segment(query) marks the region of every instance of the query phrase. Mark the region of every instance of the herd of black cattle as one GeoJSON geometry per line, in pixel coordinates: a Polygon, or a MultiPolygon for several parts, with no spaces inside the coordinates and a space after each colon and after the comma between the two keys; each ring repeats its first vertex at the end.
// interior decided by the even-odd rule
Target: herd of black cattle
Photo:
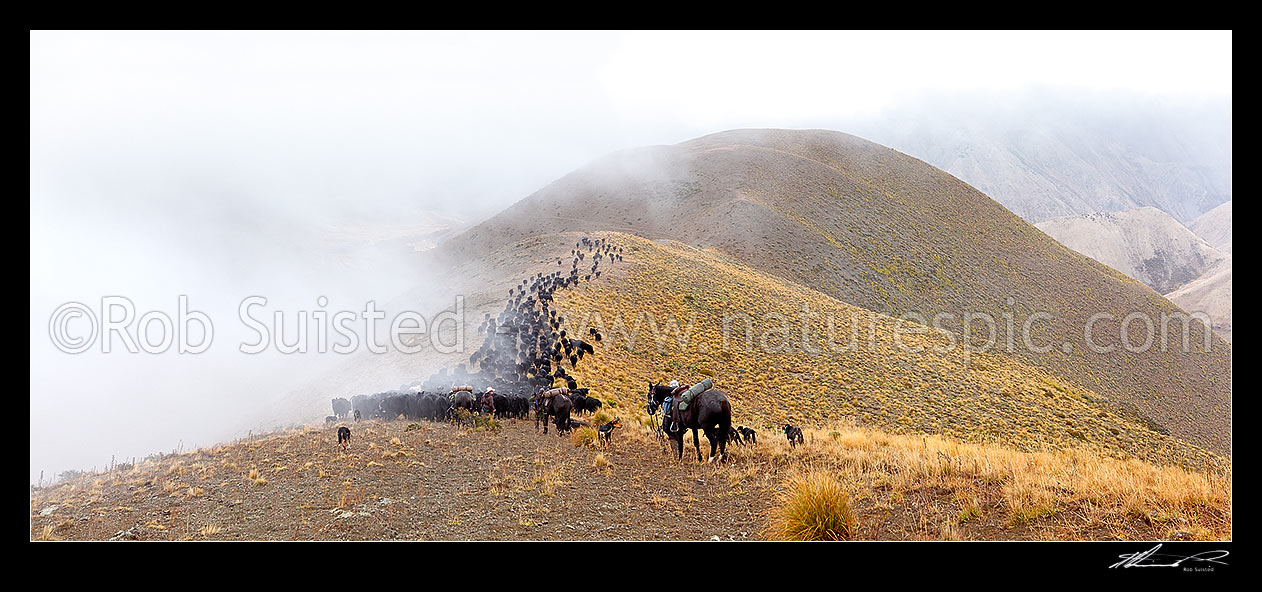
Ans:
{"type": "MultiPolygon", "coordinates": [[[[341,419],[394,419],[400,417],[410,420],[449,421],[459,417],[459,408],[468,411],[470,415],[485,414],[498,418],[526,419],[532,411],[538,411],[537,406],[541,398],[536,393],[529,396],[518,394],[508,395],[493,393],[489,401],[474,395],[470,386],[461,386],[447,394],[392,391],[367,395],[357,395],[350,398],[336,398],[332,400],[334,415],[326,417],[326,423],[333,423],[341,419]]],[[[566,396],[572,404],[572,414],[593,413],[601,409],[603,403],[593,396],[586,395],[588,389],[574,389],[566,396]]],[[[757,444],[757,435],[754,429],[740,425],[729,432],[729,443],[757,444]]],[[[567,416],[561,419],[566,425],[557,424],[559,434],[587,424],[567,416]]],[[[791,445],[802,442],[802,431],[794,426],[786,425],[784,429],[791,445]]],[[[339,442],[343,439],[339,430],[339,442]]]]}
{"type": "MultiPolygon", "coordinates": [[[[490,405],[483,402],[483,398],[465,389],[443,394],[422,392],[389,391],[370,395],[357,395],[350,398],[338,398],[331,400],[334,413],[326,418],[327,424],[343,419],[391,419],[402,417],[408,420],[442,421],[455,419],[459,414],[457,410],[464,409],[471,414],[488,414],[498,419],[505,418],[525,419],[535,407],[535,396],[517,393],[509,394],[492,393],[490,405]]],[[[577,389],[571,391],[568,397],[573,404],[573,413],[594,413],[602,408],[603,403],[594,396],[586,396],[587,389],[577,389]]]]}
{"type": "MultiPolygon", "coordinates": [[[[487,312],[478,330],[487,337],[468,360],[451,371],[445,368],[426,380],[389,391],[332,399],[333,415],[326,417],[326,423],[352,419],[395,419],[442,421],[458,418],[463,408],[471,415],[489,414],[497,418],[525,418],[541,404],[549,404],[539,395],[563,381],[574,414],[597,412],[604,404],[585,388],[580,388],[575,378],[564,369],[566,360],[575,369],[585,355],[596,355],[593,344],[567,331],[566,319],[552,305],[556,290],[601,277],[601,262],[623,262],[622,248],[602,239],[582,238],[574,245],[570,272],[538,273],[510,289],[504,310],[494,318],[487,312]]],[[[751,427],[732,427],[728,438],[734,443],[756,443],[756,433],[751,427]]],[[[584,423],[566,417],[558,419],[558,432],[565,432],[584,423]]],[[[583,337],[599,343],[603,337],[596,328],[588,328],[583,337]]],[[[791,443],[801,437],[799,428],[784,426],[791,443]]],[[[563,259],[557,258],[557,266],[563,266],[563,259]]]]}
{"type": "MultiPolygon", "coordinates": [[[[487,336],[481,346],[470,355],[468,364],[460,364],[452,370],[444,369],[422,382],[403,386],[395,390],[332,400],[334,414],[327,420],[407,417],[437,421],[452,418],[460,407],[474,413],[481,413],[483,393],[492,393],[493,412],[496,417],[524,417],[529,413],[534,395],[561,382],[569,390],[575,413],[595,412],[603,403],[589,394],[563,366],[567,361],[573,370],[586,355],[595,355],[593,343],[601,341],[602,335],[594,328],[588,328],[582,339],[567,330],[566,320],[552,304],[556,290],[599,278],[602,272],[601,264],[611,265],[622,260],[622,248],[605,240],[584,237],[574,244],[570,272],[538,273],[508,290],[508,299],[501,313],[494,318],[488,312],[477,331],[487,336]],[[477,392],[466,397],[457,392],[456,385],[469,386],[477,392]]],[[[564,261],[558,257],[556,264],[561,267],[564,261]]]]}

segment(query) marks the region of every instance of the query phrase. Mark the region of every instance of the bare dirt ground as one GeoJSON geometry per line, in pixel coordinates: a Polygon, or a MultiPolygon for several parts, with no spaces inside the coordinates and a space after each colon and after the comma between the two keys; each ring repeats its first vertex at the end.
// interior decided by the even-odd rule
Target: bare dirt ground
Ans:
{"type": "Polygon", "coordinates": [[[276,436],[167,459],[156,470],[127,473],[78,486],[62,485],[39,492],[31,499],[32,537],[38,539],[49,524],[61,539],[178,539],[499,540],[669,540],[753,537],[758,522],[756,496],[728,481],[726,470],[710,465],[669,463],[661,451],[617,434],[609,450],[576,447],[569,438],[535,431],[533,420],[504,420],[496,433],[425,422],[408,431],[408,421],[350,423],[354,438],[347,453],[336,446],[332,428],[276,436]],[[252,468],[267,482],[258,484],[247,476],[252,468]],[[608,460],[607,466],[596,467],[597,454],[608,460]]]}
{"type": "MultiPolygon", "coordinates": [[[[697,463],[690,436],[682,464],[665,453],[648,428],[628,421],[608,450],[575,446],[569,438],[535,431],[533,420],[504,420],[498,432],[424,422],[351,422],[353,441],[345,453],[336,444],[335,427],[308,428],[150,461],[128,471],[101,474],[34,491],[30,500],[31,539],[58,540],[710,540],[759,540],[783,477],[822,458],[802,449],[794,451],[767,433],[756,447],[731,447],[727,464],[697,463]]],[[[1005,511],[1001,485],[978,482],[966,500],[949,488],[863,483],[850,485],[857,518],[856,538],[868,540],[988,539],[993,540],[1118,539],[1168,538],[1170,526],[1127,516],[1115,521],[1086,520],[1073,502],[1048,516],[1014,523],[1005,511]],[[971,509],[967,520],[959,518],[966,502],[971,509]]]]}

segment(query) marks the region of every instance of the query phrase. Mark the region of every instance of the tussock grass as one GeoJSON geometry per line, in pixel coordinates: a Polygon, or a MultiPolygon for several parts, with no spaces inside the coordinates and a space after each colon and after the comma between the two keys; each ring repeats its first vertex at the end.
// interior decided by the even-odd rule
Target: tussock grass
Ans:
{"type": "Polygon", "coordinates": [[[764,536],[774,540],[802,541],[849,540],[854,534],[856,519],[848,494],[834,476],[824,471],[813,470],[804,474],[795,474],[788,479],[769,516],[764,536]]]}
{"type": "Polygon", "coordinates": [[[347,509],[363,502],[365,498],[365,494],[366,488],[361,486],[357,488],[345,483],[343,493],[337,505],[337,509],[347,509]]]}
{"type": "MultiPolygon", "coordinates": [[[[1028,452],[999,445],[975,444],[937,436],[890,434],[845,423],[819,429],[803,428],[813,445],[806,449],[799,447],[794,462],[827,467],[835,474],[878,488],[891,487],[893,503],[905,503],[902,494],[927,489],[954,490],[958,524],[985,518],[978,487],[989,485],[999,491],[1007,526],[1031,523],[1054,515],[1070,505],[1090,523],[1115,524],[1124,519],[1138,519],[1153,523],[1181,523],[1181,532],[1191,532],[1196,537],[1229,539],[1231,535],[1231,472],[1214,469],[1200,472],[1176,466],[1156,464],[1135,459],[1117,459],[1087,450],[1028,452]],[[828,436],[833,432],[841,433],[835,438],[828,436]]],[[[761,457],[772,459],[788,454],[788,444],[782,440],[772,440],[758,452],[761,457]]]]}
{"type": "Polygon", "coordinates": [[[488,415],[478,415],[473,417],[473,423],[475,427],[475,430],[483,431],[498,432],[503,428],[502,424],[492,416],[488,415]]]}
{"type": "Polygon", "coordinates": [[[959,523],[963,523],[981,518],[982,512],[980,503],[975,496],[962,500],[962,506],[958,515],[957,519],[959,523]]]}
{"type": "Polygon", "coordinates": [[[488,474],[487,480],[489,489],[493,495],[501,496],[512,490],[516,479],[504,468],[500,468],[491,470],[488,474]]]}
{"type": "Polygon", "coordinates": [[[579,447],[585,447],[594,448],[597,446],[598,436],[597,430],[589,426],[584,426],[571,432],[570,436],[570,440],[573,445],[579,447]]]}
{"type": "Polygon", "coordinates": [[[534,471],[533,482],[537,489],[540,495],[547,497],[555,497],[557,488],[564,483],[561,479],[562,468],[558,467],[546,470],[536,468],[534,471]]]}
{"type": "Polygon", "coordinates": [[[54,525],[46,525],[42,528],[40,536],[35,537],[35,540],[53,541],[62,539],[55,534],[56,526],[54,525]]]}
{"type": "MultiPolygon", "coordinates": [[[[773,500],[777,507],[786,507],[794,476],[804,480],[813,472],[828,476],[846,492],[847,507],[854,518],[848,537],[941,540],[984,538],[1102,539],[1138,535],[1170,540],[1231,539],[1231,468],[1183,468],[1135,458],[1117,459],[1101,449],[1087,446],[1069,450],[1021,450],[1002,441],[974,442],[948,436],[890,432],[879,425],[863,425],[847,419],[824,422],[801,421],[808,443],[791,451],[776,427],[738,418],[737,422],[759,429],[757,446],[728,447],[734,458],[722,465],[684,466],[704,479],[716,499],[773,500]],[[783,491],[785,499],[765,496],[770,491],[783,491]]],[[[295,440],[282,455],[272,451],[287,447],[271,438],[225,447],[211,460],[188,454],[145,461],[122,483],[128,492],[112,492],[110,481],[91,474],[43,490],[32,512],[58,502],[68,509],[102,501],[120,512],[139,508],[157,492],[164,502],[196,508],[220,498],[234,507],[269,490],[278,492],[303,479],[318,478],[315,489],[324,492],[318,507],[363,505],[366,493],[352,476],[367,465],[375,475],[390,475],[429,460],[420,449],[452,446],[451,437],[496,441],[494,437],[454,427],[432,441],[393,443],[391,434],[407,438],[402,425],[381,427],[369,424],[359,430],[363,440],[376,439],[376,455],[361,449],[345,457],[332,450],[322,432],[314,432],[309,444],[295,440]],[[269,484],[264,476],[288,465],[275,484],[269,484]],[[213,468],[221,471],[215,482],[204,478],[213,468]],[[186,462],[182,478],[171,466],[186,462]],[[227,471],[229,461],[247,470],[227,471]],[[391,454],[417,458],[386,460],[391,454]]],[[[541,506],[567,499],[566,479],[579,472],[598,472],[616,477],[610,483],[635,487],[641,475],[633,450],[655,449],[660,445],[629,404],[621,413],[627,428],[616,431],[614,451],[570,450],[568,462],[542,450],[517,456],[524,472],[515,475],[497,463],[478,490],[515,500],[534,497],[541,506]]],[[[675,514],[696,492],[691,478],[683,478],[677,492],[644,492],[649,506],[675,514]]],[[[177,539],[200,534],[212,517],[192,515],[167,523],[151,520],[151,528],[177,539]]],[[[67,527],[55,523],[46,534],[79,540],[91,524],[77,521],[67,527]]],[[[771,513],[764,515],[766,529],[749,529],[773,540],[808,536],[775,529],[771,513]]],[[[34,518],[31,539],[41,539],[49,520],[61,520],[62,509],[51,518],[34,518]]],[[[525,515],[525,521],[535,525],[543,519],[537,513],[525,515]]],[[[109,536],[118,529],[110,529],[87,537],[109,536]]],[[[388,511],[408,511],[401,506],[390,506],[388,511]]],[[[626,400],[639,400],[634,390],[626,400]]]]}

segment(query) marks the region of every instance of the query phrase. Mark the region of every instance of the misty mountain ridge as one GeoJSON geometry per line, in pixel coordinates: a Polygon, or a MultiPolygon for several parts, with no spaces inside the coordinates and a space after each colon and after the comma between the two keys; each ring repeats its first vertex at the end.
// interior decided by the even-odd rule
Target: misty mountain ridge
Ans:
{"type": "Polygon", "coordinates": [[[1036,224],[1038,228],[1066,246],[1137,279],[1162,294],[1171,292],[1202,276],[1209,269],[1228,257],[1163,211],[1151,206],[1136,209],[1105,213],[1081,214],[1050,219],[1036,224]]]}
{"type": "MultiPolygon", "coordinates": [[[[1230,343],[1232,322],[1231,299],[1231,276],[1232,260],[1230,251],[1220,251],[1204,238],[1156,208],[1147,207],[1119,212],[1068,216],[1037,223],[1038,228],[1065,245],[1140,281],[1162,294],[1188,312],[1202,312],[1210,316],[1214,330],[1230,343]]],[[[1231,243],[1231,201],[1195,219],[1192,224],[1230,250],[1231,243]]]]}
{"type": "Polygon", "coordinates": [[[1189,229],[1221,251],[1228,254],[1232,253],[1232,201],[1228,201],[1223,204],[1199,216],[1188,224],[1189,229]]]}
{"type": "Polygon", "coordinates": [[[892,108],[876,119],[848,123],[846,130],[913,156],[964,180],[1031,223],[1069,215],[1130,210],[1150,205],[1185,223],[1231,199],[1231,99],[1201,103],[1157,101],[1140,96],[1110,94],[1072,95],[1063,92],[1031,91],[1003,98],[983,93],[944,95],[892,108]]]}

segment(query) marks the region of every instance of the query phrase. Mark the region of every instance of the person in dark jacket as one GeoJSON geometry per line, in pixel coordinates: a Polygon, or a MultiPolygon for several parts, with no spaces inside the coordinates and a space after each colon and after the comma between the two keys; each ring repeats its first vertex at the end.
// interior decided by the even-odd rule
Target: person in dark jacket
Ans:
{"type": "Polygon", "coordinates": [[[489,414],[493,415],[495,413],[494,398],[495,392],[493,388],[488,387],[486,392],[481,399],[481,412],[484,414],[489,414]]]}

